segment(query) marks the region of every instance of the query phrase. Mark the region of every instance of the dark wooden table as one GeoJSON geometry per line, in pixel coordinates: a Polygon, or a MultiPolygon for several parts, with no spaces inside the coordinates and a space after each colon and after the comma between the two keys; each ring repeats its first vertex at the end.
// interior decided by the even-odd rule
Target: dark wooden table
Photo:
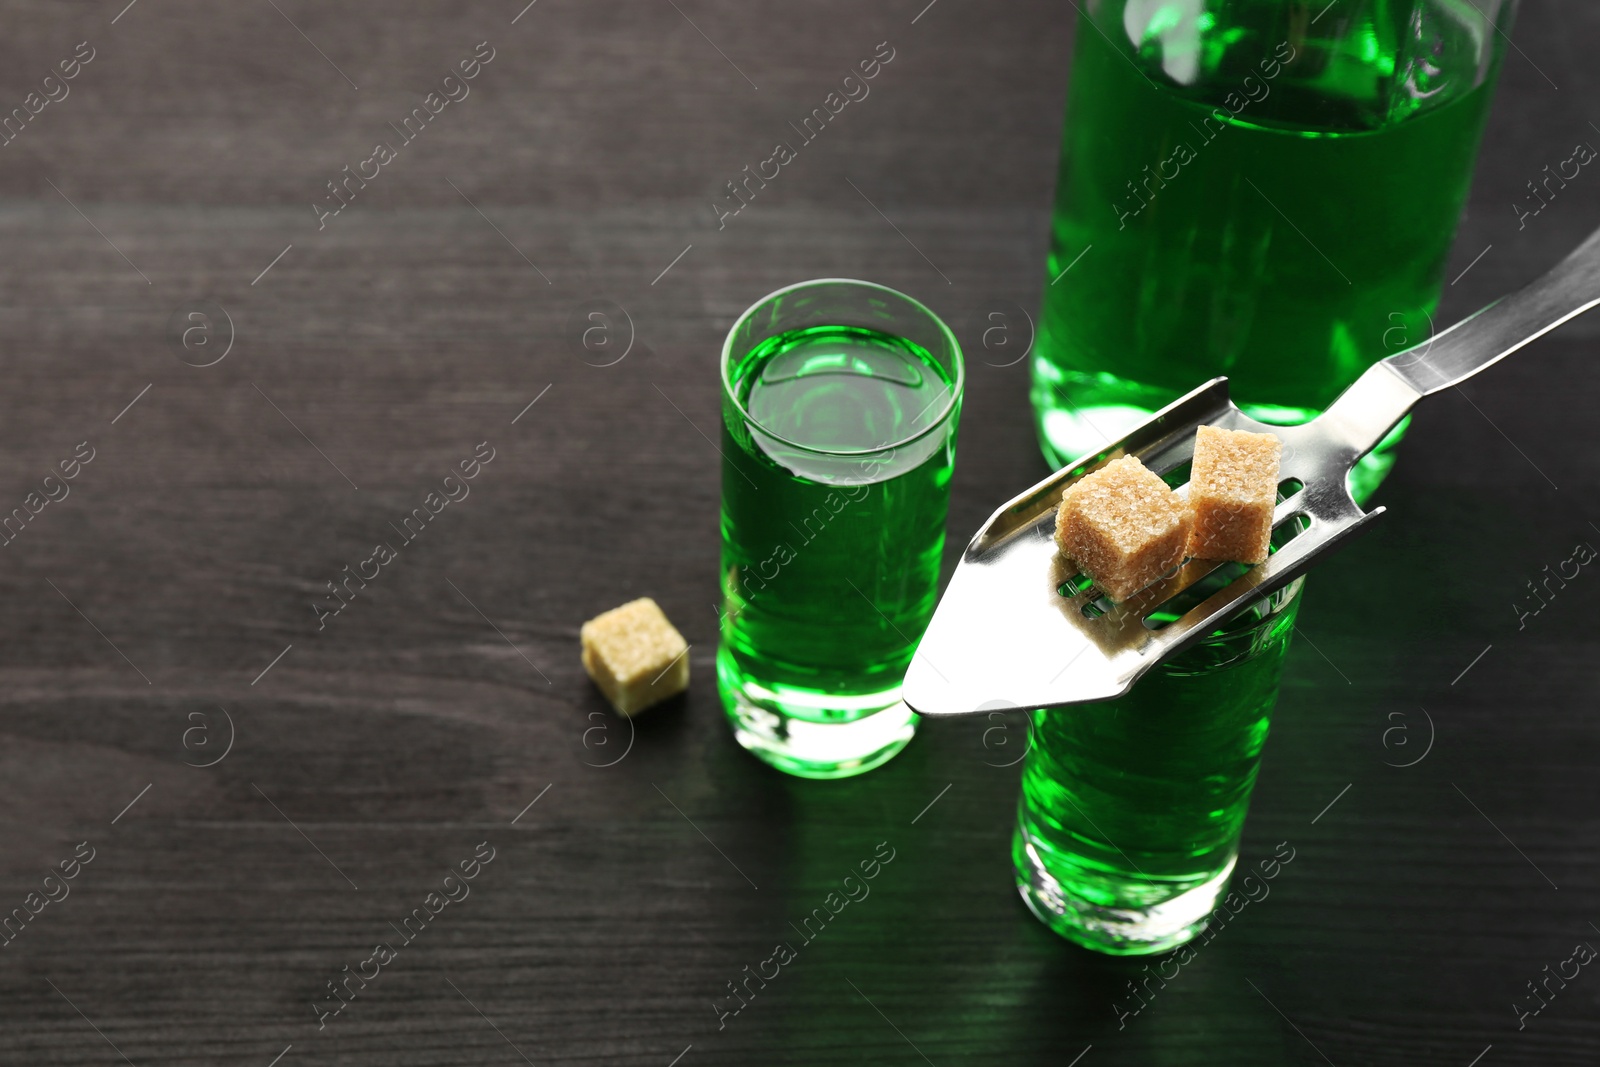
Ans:
{"type": "MultiPolygon", "coordinates": [[[[1289,841],[1295,861],[1136,1017],[1112,1010],[1142,965],[1094,957],[1045,932],[1016,899],[1007,863],[1022,723],[937,722],[884,770],[840,784],[783,778],[735,747],[715,697],[718,344],[737,312],[773,287],[816,275],[870,277],[920,296],[964,331],[971,366],[950,525],[959,544],[999,500],[1043,475],[1026,406],[1026,366],[981,346],[972,325],[989,309],[1037,306],[1071,31],[1072,4],[631,2],[311,3],[307,0],[25,2],[5,3],[0,112],[55,93],[1,150],[0,515],[20,507],[0,554],[0,909],[38,910],[0,949],[0,1060],[7,1064],[1007,1064],[1593,1064],[1600,1055],[1600,973],[1585,969],[1519,1029],[1515,1006],[1580,943],[1600,944],[1600,734],[1592,567],[1526,618],[1527,585],[1600,538],[1594,319],[1579,322],[1422,412],[1382,500],[1392,515],[1312,579],[1245,840],[1246,863],[1289,841]],[[578,665],[577,626],[596,612],[648,593],[693,641],[691,694],[632,726],[608,715],[578,665]],[[895,52],[871,88],[723,229],[709,204],[883,41],[895,52]],[[883,841],[896,859],[746,1010],[720,1024],[713,1004],[883,841]],[[485,441],[494,458],[413,542],[392,529],[485,441]],[[400,551],[335,617],[313,608],[382,541],[400,551]],[[594,309],[609,313],[619,363],[577,342],[594,309]],[[394,927],[447,890],[456,896],[407,944],[394,927]],[[396,130],[430,92],[452,93],[408,141],[396,130]],[[335,1015],[328,983],[378,971],[335,1015]],[[65,86],[40,80],[76,52],[92,57],[65,86]],[[493,857],[468,884],[445,878],[473,855],[493,857]],[[483,41],[475,79],[443,81],[483,41]],[[358,171],[340,211],[326,184],[358,171]],[[381,969],[368,962],[378,941],[401,945],[381,969]]],[[[1589,169],[1521,230],[1512,203],[1580,140],[1600,144],[1599,9],[1581,0],[1544,0],[1523,11],[1451,267],[1444,320],[1529,280],[1600,222],[1600,175],[1589,169]]]]}

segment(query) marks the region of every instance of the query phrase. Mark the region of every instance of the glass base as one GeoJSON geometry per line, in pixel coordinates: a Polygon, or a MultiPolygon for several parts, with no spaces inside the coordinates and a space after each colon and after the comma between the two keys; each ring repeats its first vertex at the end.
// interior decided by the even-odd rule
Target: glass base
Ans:
{"type": "MultiPolygon", "coordinates": [[[[1036,392],[1035,401],[1037,434],[1044,457],[1054,470],[1096,452],[1134,428],[1177,397],[1108,375],[1084,376],[1081,382],[1070,380],[1079,376],[1069,374],[1067,383],[1057,387],[1056,392],[1084,398],[1070,407],[1059,405],[1050,391],[1036,392]],[[1047,406],[1039,407],[1038,395],[1046,397],[1047,406]],[[1109,386],[1101,379],[1111,379],[1115,384],[1109,386]]],[[[1396,450],[1412,420],[1407,415],[1374,450],[1360,460],[1347,479],[1354,500],[1363,505],[1385,479],[1396,461],[1396,450]]],[[[1271,425],[1292,425],[1310,420],[1320,413],[1316,410],[1264,405],[1240,404],[1246,415],[1271,425]]]]}
{"type": "Polygon", "coordinates": [[[1206,881],[1162,902],[1144,906],[1115,907],[1094,903],[1073,895],[1047,869],[1032,842],[1019,827],[1013,838],[1013,857],[1018,890],[1032,913],[1055,933],[1083,947],[1109,955],[1127,956],[1162,953],[1182,946],[1204,930],[1235,866],[1232,857],[1223,869],[1206,881]]]}
{"type": "Polygon", "coordinates": [[[789,774],[814,779],[842,778],[862,774],[886,762],[904,748],[916,731],[916,715],[900,698],[899,685],[879,692],[845,697],[786,688],[780,691],[765,689],[748,677],[740,675],[725,647],[718,654],[719,693],[737,741],[758,758],[789,774]]]}

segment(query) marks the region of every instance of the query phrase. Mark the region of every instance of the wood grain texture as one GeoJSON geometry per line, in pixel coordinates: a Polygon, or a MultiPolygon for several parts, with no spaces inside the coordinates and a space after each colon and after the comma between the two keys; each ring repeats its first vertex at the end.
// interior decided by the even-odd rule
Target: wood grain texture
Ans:
{"type": "MultiPolygon", "coordinates": [[[[1120,1026],[1111,1005],[1140,967],[1068,947],[1028,916],[1010,884],[1008,840],[1024,732],[1019,719],[935,723],[883,770],[839,784],[787,780],[733,744],[715,697],[718,346],[737,313],[771,288],[821,274],[871,278],[918,295],[958,327],[971,361],[950,527],[958,544],[999,501],[1043,476],[1026,403],[1026,367],[984,350],[973,326],[1002,303],[1037,306],[1073,10],[1065,4],[619,2],[367,3],[1,2],[0,103],[7,110],[84,39],[96,57],[0,156],[0,513],[18,504],[83,440],[96,457],[0,556],[0,907],[18,906],[84,840],[96,858],[0,955],[0,1062],[38,1064],[585,1064],[1431,1064],[1592,1064],[1600,1050],[1600,977],[1586,971],[1519,1032],[1511,1000],[1580,941],[1600,942],[1597,627],[1587,572],[1520,630],[1512,607],[1529,579],[1600,535],[1595,319],[1579,322],[1419,413],[1375,532],[1312,577],[1246,839],[1246,861],[1291,841],[1296,861],[1139,1015],[1120,1026]],[[691,693],[632,725],[612,718],[580,672],[577,627],[596,612],[647,593],[693,642],[691,693]],[[856,104],[724,230],[708,202],[880,41],[897,56],[856,104]],[[311,205],[481,40],[496,52],[473,85],[321,231],[311,205]],[[883,841],[896,858],[744,1011],[720,1028],[712,1004],[883,841]],[[311,604],[485,440],[496,458],[321,632],[311,604]],[[312,1004],[486,840],[496,859],[321,1031],[312,1004]],[[571,323],[601,298],[627,309],[636,346],[613,367],[584,362],[571,323]],[[214,367],[186,366],[169,327],[200,300],[226,308],[234,346],[214,367]]],[[[1600,179],[1589,173],[1523,230],[1510,206],[1528,180],[1597,133],[1594,6],[1551,0],[1523,11],[1451,268],[1446,321],[1533,277],[1600,222],[1600,179]]]]}

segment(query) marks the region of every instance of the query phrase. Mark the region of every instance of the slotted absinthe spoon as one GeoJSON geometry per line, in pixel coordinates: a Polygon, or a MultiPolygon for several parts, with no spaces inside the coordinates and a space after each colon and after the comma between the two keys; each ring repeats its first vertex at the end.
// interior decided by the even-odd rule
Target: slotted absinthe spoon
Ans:
{"type": "Polygon", "coordinates": [[[1177,654],[1253,604],[1288,585],[1384,511],[1364,512],[1347,489],[1348,472],[1423,398],[1466,380],[1600,302],[1600,234],[1599,230],[1564,260],[1531,284],[1423,343],[1374,364],[1313,422],[1288,427],[1263,424],[1245,415],[1229,398],[1227,378],[1215,378],[1160,411],[1118,440],[1064,468],[997,509],[966,548],[906,674],[902,696],[913,710],[930,717],[1056,707],[1117,697],[1128,690],[1145,671],[1177,654]],[[1275,508],[1274,529],[1299,528],[1272,555],[1163,626],[1151,616],[1222,564],[1192,560],[1124,603],[1112,605],[1091,588],[1073,591],[1073,569],[1059,558],[1054,540],[1055,513],[1063,490],[1108,459],[1131,454],[1162,476],[1191,460],[1196,429],[1202,424],[1278,435],[1284,446],[1279,478],[1297,487],[1275,508]]]}

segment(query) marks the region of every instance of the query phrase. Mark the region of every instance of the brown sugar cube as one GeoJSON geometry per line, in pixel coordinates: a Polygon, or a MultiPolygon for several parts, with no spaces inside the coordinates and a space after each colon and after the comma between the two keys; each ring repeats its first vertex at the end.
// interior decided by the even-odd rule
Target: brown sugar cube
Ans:
{"type": "Polygon", "coordinates": [[[1268,558],[1282,444],[1274,434],[1229,430],[1201,425],[1196,438],[1188,499],[1196,517],[1188,553],[1198,559],[1259,564],[1268,558]]]}
{"type": "Polygon", "coordinates": [[[689,678],[688,645],[652,598],[641,598],[604,613],[583,624],[581,631],[582,661],[587,673],[619,713],[627,717],[687,689],[689,678]]]}
{"type": "Polygon", "coordinates": [[[1056,536],[1059,547],[1109,597],[1119,602],[1137,593],[1184,560],[1194,519],[1187,503],[1135,457],[1123,457],[1080,479],[1066,490],[1058,510],[1056,536]]]}

